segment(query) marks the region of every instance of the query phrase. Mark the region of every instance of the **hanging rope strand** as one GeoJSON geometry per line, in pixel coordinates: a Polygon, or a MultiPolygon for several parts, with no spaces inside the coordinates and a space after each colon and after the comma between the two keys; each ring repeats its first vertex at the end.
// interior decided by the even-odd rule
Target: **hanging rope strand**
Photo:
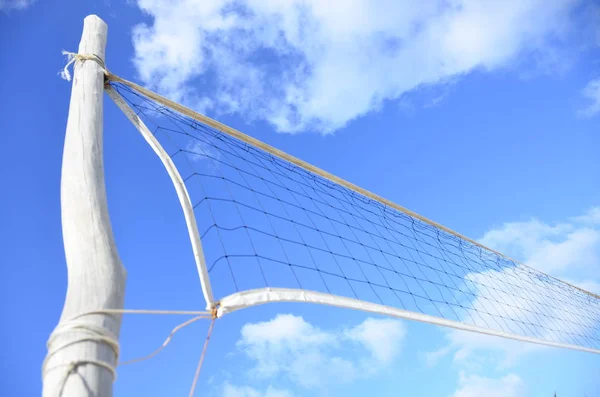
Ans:
{"type": "MultiPolygon", "coordinates": [[[[157,355],[170,343],[176,333],[182,329],[200,320],[207,319],[212,319],[209,331],[209,337],[216,318],[216,311],[211,312],[205,311],[165,310],[139,309],[102,309],[82,313],[62,323],[54,330],[49,339],[47,345],[50,350],[42,366],[42,374],[61,368],[66,368],[64,378],[59,385],[56,396],[60,397],[70,375],[74,373],[78,366],[86,364],[101,366],[111,372],[114,381],[116,378],[116,367],[145,361],[157,355]],[[141,314],[164,315],[197,315],[174,327],[160,347],[148,355],[128,360],[123,362],[119,362],[120,347],[117,338],[102,328],[85,322],[80,319],[86,316],[100,314],[141,314]],[[90,341],[108,344],[114,352],[116,364],[96,360],[82,359],[62,365],[48,366],[49,360],[59,351],[79,343],[90,341]],[[76,332],[78,337],[68,342],[55,346],[51,342],[63,334],[76,332]]],[[[197,374],[195,378],[193,388],[195,386],[199,372],[197,368],[197,374]]],[[[200,367],[202,362],[207,342],[201,358],[200,367]]]]}
{"type": "Polygon", "coordinates": [[[166,339],[160,347],[151,353],[149,355],[125,361],[118,364],[118,366],[128,365],[139,362],[147,360],[155,356],[161,351],[169,344],[173,337],[175,333],[193,323],[200,320],[205,319],[209,319],[212,317],[206,316],[197,316],[180,324],[175,327],[170,333],[166,339]]]}
{"type": "Polygon", "coordinates": [[[210,324],[206,339],[203,348],[196,370],[190,391],[189,396],[187,397],[193,397],[198,379],[200,374],[203,363],[211,336],[213,329],[216,318],[217,320],[216,314],[216,310],[215,313],[210,324]]]}

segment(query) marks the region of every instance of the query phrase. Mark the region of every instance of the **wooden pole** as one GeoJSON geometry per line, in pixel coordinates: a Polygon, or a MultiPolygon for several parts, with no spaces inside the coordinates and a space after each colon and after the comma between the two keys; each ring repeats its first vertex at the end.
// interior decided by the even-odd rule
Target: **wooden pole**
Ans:
{"type": "MultiPolygon", "coordinates": [[[[103,69],[95,60],[75,61],[73,83],[64,146],[61,181],[61,207],[63,238],[68,272],[68,286],[65,302],[59,324],[49,341],[43,376],[43,397],[112,396],[113,373],[105,366],[116,367],[116,352],[109,339],[118,339],[121,323],[121,315],[101,314],[85,315],[73,320],[75,316],[94,310],[123,308],[126,273],[118,255],[114,241],[107,207],[103,163],[103,108],[104,76],[103,69]]],[[[98,16],[90,15],[84,19],[84,26],[78,54],[94,54],[104,61],[107,32],[107,26],[98,16]]]]}

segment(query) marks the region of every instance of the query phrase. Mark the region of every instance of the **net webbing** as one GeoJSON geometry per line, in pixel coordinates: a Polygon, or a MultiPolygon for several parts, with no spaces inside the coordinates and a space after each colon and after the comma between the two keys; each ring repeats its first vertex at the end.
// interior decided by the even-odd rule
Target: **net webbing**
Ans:
{"type": "Polygon", "coordinates": [[[369,198],[157,103],[122,84],[111,81],[111,86],[123,97],[150,129],[175,163],[184,180],[193,204],[214,294],[218,299],[239,291],[267,287],[277,287],[316,291],[353,298],[515,335],[598,350],[600,346],[600,300],[595,296],[379,202],[369,198]]]}

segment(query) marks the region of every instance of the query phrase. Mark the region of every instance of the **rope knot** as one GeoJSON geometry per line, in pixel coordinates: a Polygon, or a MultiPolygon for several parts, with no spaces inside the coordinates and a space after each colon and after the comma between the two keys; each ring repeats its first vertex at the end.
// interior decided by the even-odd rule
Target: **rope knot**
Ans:
{"type": "Polygon", "coordinates": [[[63,69],[60,73],[60,75],[64,80],[71,81],[71,74],[68,69],[70,65],[76,62],[83,62],[89,60],[96,62],[102,69],[107,76],[109,71],[106,69],[104,61],[96,54],[82,54],[74,53],[63,50],[62,54],[67,56],[67,63],[63,69]]]}
{"type": "Polygon", "coordinates": [[[60,367],[67,367],[67,374],[71,374],[80,364],[92,364],[104,367],[111,372],[113,379],[116,379],[116,373],[115,368],[119,355],[119,346],[118,339],[109,331],[99,326],[81,321],[70,320],[59,325],[52,333],[47,343],[48,353],[43,363],[42,368],[43,374],[60,367]],[[103,343],[109,346],[115,355],[114,363],[111,363],[84,358],[75,362],[71,362],[48,367],[49,360],[58,352],[71,346],[88,341],[92,341],[98,343],[103,343]],[[67,340],[57,343],[57,339],[61,336],[66,334],[70,336],[67,340]]]}

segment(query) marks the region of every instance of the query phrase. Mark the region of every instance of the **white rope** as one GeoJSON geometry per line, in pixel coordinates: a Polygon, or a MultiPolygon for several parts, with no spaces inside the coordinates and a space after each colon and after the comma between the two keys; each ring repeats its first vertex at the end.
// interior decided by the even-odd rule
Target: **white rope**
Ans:
{"type": "Polygon", "coordinates": [[[44,378],[47,373],[57,369],[66,367],[66,371],[58,389],[57,396],[61,395],[69,376],[75,372],[78,366],[86,364],[90,364],[103,367],[111,373],[113,380],[116,380],[116,373],[115,364],[94,359],[80,358],[66,363],[58,364],[48,367],[48,363],[51,358],[60,351],[64,349],[82,342],[92,341],[106,344],[113,350],[115,357],[115,362],[118,362],[119,350],[119,344],[117,338],[109,331],[99,326],[72,319],[59,325],[52,333],[47,343],[48,353],[42,365],[42,377],[44,378]],[[54,343],[58,337],[70,333],[76,333],[72,340],[58,345],[54,343]]]}
{"type": "Polygon", "coordinates": [[[96,62],[103,70],[105,74],[109,73],[105,66],[104,61],[98,56],[94,54],[81,54],[70,52],[63,50],[62,54],[67,56],[67,63],[63,69],[60,73],[61,78],[68,81],[71,81],[71,75],[69,71],[69,66],[73,64],[78,61],[83,62],[89,60],[96,62]]]}
{"type": "Polygon", "coordinates": [[[191,319],[184,322],[178,325],[174,328],[172,330],[167,337],[161,346],[157,349],[151,353],[145,356],[118,363],[118,366],[128,365],[131,364],[147,360],[153,357],[165,348],[169,344],[173,337],[175,333],[193,323],[199,320],[204,319],[209,319],[212,317],[206,316],[196,316],[191,319]]]}
{"type": "MultiPolygon", "coordinates": [[[[67,366],[78,365],[82,360],[75,362],[56,365],[49,368],[47,366],[48,361],[58,352],[66,348],[79,343],[89,341],[93,341],[107,344],[113,351],[115,355],[115,361],[118,362],[119,350],[119,344],[117,338],[109,331],[101,327],[83,322],[73,321],[67,321],[56,328],[52,333],[47,343],[48,353],[44,361],[42,368],[43,374],[60,367],[67,366]],[[57,345],[53,342],[62,334],[79,332],[80,336],[68,342],[57,345]]],[[[116,379],[116,372],[114,366],[109,363],[92,360],[96,364],[107,368],[113,376],[113,380],[116,379]]],[[[88,364],[91,360],[83,360],[88,364]]]]}
{"type": "MultiPolygon", "coordinates": [[[[148,98],[183,115],[198,121],[251,146],[262,150],[276,157],[293,164],[307,171],[373,200],[419,220],[434,227],[470,243],[486,251],[491,252],[505,259],[532,270],[532,268],[502,253],[492,249],[478,242],[408,209],[319,168],[286,153],[257,139],[243,133],[220,122],[198,113],[180,104],[170,100],[133,82],[124,79],[107,71],[106,80],[122,83],[148,98]]],[[[600,299],[600,295],[593,293],[534,269],[536,272],[577,290],[589,296],[600,299]]]]}
{"type": "Polygon", "coordinates": [[[160,310],[109,309],[103,309],[82,313],[58,325],[49,338],[47,343],[48,353],[42,365],[42,373],[43,377],[49,372],[61,368],[66,368],[64,377],[60,383],[57,396],[60,396],[69,376],[75,372],[78,366],[86,364],[96,365],[107,369],[116,381],[116,367],[146,360],[152,358],[168,345],[176,332],[201,319],[215,319],[216,311],[210,312],[204,311],[160,310]],[[148,355],[123,362],[119,362],[120,347],[117,337],[109,331],[102,327],[81,321],[81,317],[95,314],[149,314],[172,315],[196,315],[193,318],[177,325],[169,334],[166,339],[160,347],[148,355]],[[54,365],[49,368],[48,363],[55,354],[64,349],[82,342],[90,342],[106,343],[113,351],[115,356],[114,363],[91,359],[82,358],[75,361],[54,365]],[[57,345],[55,342],[58,337],[69,333],[77,335],[72,340],[57,345]]]}
{"type": "MultiPolygon", "coordinates": [[[[58,394],[60,396],[70,375],[75,372],[79,365],[88,364],[100,366],[107,369],[112,374],[113,380],[116,380],[116,367],[147,360],[155,356],[167,346],[178,331],[201,319],[213,319],[210,328],[195,375],[189,395],[193,395],[205,355],[208,343],[217,315],[216,305],[211,311],[185,311],[151,310],[113,309],[97,310],[83,313],[61,323],[52,333],[47,343],[49,353],[43,363],[42,370],[43,375],[52,370],[66,367],[66,372],[60,383],[58,394]],[[173,328],[161,346],[148,355],[123,362],[118,362],[120,350],[118,339],[109,331],[101,327],[75,320],[84,316],[94,314],[150,314],[173,315],[194,315],[196,316],[180,324],[173,328]],[[90,341],[107,344],[113,351],[115,356],[114,363],[84,358],[74,361],[49,367],[48,362],[58,352],[75,344],[90,341]],[[55,346],[55,341],[60,335],[77,332],[77,336],[67,342],[55,346]]],[[[77,62],[94,61],[99,65],[107,77],[111,76],[105,65],[104,61],[96,54],[82,54],[74,53],[63,50],[62,54],[67,56],[67,63],[59,74],[64,80],[71,81],[71,74],[68,68],[77,62]]]]}

